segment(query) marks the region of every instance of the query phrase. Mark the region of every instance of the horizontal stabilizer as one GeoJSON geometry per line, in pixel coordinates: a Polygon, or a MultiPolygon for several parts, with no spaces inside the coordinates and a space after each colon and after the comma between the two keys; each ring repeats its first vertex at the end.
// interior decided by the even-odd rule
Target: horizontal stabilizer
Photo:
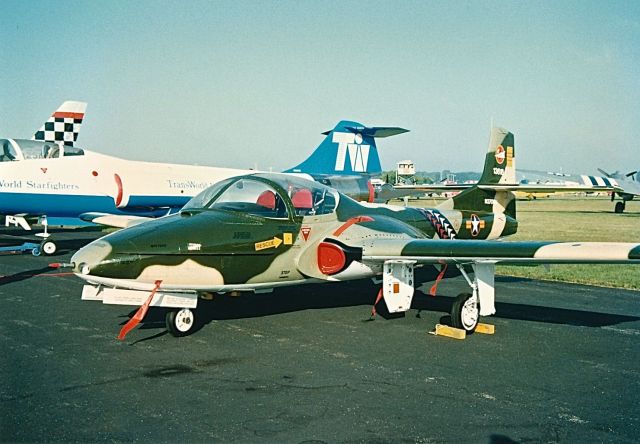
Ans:
{"type": "Polygon", "coordinates": [[[376,138],[383,138],[405,133],[410,131],[404,128],[396,127],[347,127],[347,129],[355,133],[359,133],[376,138]]]}
{"type": "MultiPolygon", "coordinates": [[[[344,129],[352,132],[375,138],[384,138],[404,133],[409,132],[409,130],[403,128],[397,127],[362,127],[348,126],[344,128],[344,129]]],[[[324,135],[330,134],[332,130],[321,133],[324,135]]]]}

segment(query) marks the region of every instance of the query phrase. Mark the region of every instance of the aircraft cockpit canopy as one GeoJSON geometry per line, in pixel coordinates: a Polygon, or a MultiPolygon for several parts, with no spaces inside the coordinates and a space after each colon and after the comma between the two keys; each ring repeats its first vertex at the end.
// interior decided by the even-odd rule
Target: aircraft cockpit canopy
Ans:
{"type": "Polygon", "coordinates": [[[84,151],[79,148],[55,143],[31,140],[0,139],[0,162],[16,161],[38,159],[50,159],[63,157],[84,155],[84,151]]]}
{"type": "Polygon", "coordinates": [[[278,184],[282,189],[286,190],[289,197],[298,216],[331,214],[335,212],[339,199],[339,193],[334,189],[311,180],[303,178],[290,174],[256,174],[256,176],[266,178],[278,184]]]}
{"type": "Polygon", "coordinates": [[[336,208],[339,195],[335,190],[315,182],[289,175],[282,174],[274,175],[262,175],[258,174],[254,176],[267,179],[286,191],[286,195],[265,181],[255,179],[251,176],[236,177],[216,183],[193,198],[183,207],[182,211],[214,209],[242,212],[262,217],[277,218],[289,218],[289,213],[285,200],[290,202],[297,216],[305,216],[327,214],[333,213],[336,208]]]}

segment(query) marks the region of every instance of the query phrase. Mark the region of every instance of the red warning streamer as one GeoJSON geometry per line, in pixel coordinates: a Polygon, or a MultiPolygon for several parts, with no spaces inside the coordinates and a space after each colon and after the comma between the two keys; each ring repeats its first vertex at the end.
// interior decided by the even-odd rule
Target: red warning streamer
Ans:
{"type": "Polygon", "coordinates": [[[147,299],[144,303],[137,311],[133,317],[123,326],[119,334],[118,339],[120,340],[124,340],[126,335],[141,322],[144,318],[148,310],[149,306],[161,284],[162,280],[155,281],[155,286],[147,299]]]}
{"type": "Polygon", "coordinates": [[[379,303],[383,296],[383,292],[382,288],[380,288],[375,301],[372,308],[371,318],[375,317],[377,312],[376,311],[376,305],[379,303]]]}
{"type": "Polygon", "coordinates": [[[440,272],[438,275],[434,284],[431,288],[429,295],[435,297],[436,293],[438,285],[443,278],[449,264],[445,263],[443,263],[440,272]]]}

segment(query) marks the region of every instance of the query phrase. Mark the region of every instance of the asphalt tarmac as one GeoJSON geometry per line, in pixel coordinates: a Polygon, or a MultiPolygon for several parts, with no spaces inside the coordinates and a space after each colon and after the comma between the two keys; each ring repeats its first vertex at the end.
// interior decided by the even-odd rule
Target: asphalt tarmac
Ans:
{"type": "Polygon", "coordinates": [[[296,287],[261,295],[223,296],[201,303],[202,328],[189,337],[177,339],[165,333],[162,311],[150,311],[146,322],[130,333],[124,342],[115,339],[121,326],[132,313],[132,308],[80,301],[82,282],[72,275],[48,269],[47,263],[71,258],[63,246],[61,256],[0,255],[0,391],[0,442],[323,442],[492,443],[531,442],[638,442],[640,438],[640,292],[497,277],[497,315],[487,320],[496,326],[496,335],[473,334],[463,341],[429,335],[437,322],[445,321],[454,295],[468,289],[461,277],[443,281],[435,298],[418,292],[407,316],[368,319],[377,288],[367,283],[296,287]]]}

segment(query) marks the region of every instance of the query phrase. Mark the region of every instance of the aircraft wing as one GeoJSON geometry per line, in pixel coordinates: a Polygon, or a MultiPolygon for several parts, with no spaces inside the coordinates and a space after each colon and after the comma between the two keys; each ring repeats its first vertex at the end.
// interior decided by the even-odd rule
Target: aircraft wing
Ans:
{"type": "Polygon", "coordinates": [[[378,240],[363,249],[363,262],[383,262],[391,260],[410,260],[425,264],[446,263],[468,263],[489,262],[503,264],[602,263],[640,263],[640,243],[596,242],[559,242],[537,241],[502,241],[480,240],[440,240],[423,239],[410,241],[398,240],[378,240]]]}
{"type": "Polygon", "coordinates": [[[413,196],[425,193],[443,193],[464,190],[473,186],[473,184],[453,184],[449,185],[439,184],[409,185],[397,185],[393,186],[386,184],[376,192],[375,196],[377,201],[387,201],[400,198],[407,196],[413,196]]]}
{"type": "MultiPolygon", "coordinates": [[[[528,193],[557,193],[580,192],[590,193],[593,192],[620,192],[622,188],[614,186],[585,185],[577,184],[508,184],[478,185],[479,189],[510,191],[528,193]]],[[[463,184],[435,184],[413,185],[398,185],[387,187],[383,186],[376,195],[376,199],[385,201],[406,196],[410,196],[425,193],[443,193],[457,191],[462,191],[471,187],[475,184],[463,184]]]]}
{"type": "Polygon", "coordinates": [[[479,185],[479,188],[484,189],[525,192],[530,193],[539,192],[552,193],[575,192],[607,192],[618,191],[619,187],[611,186],[569,184],[565,185],[561,184],[498,184],[494,185],[479,185]]]}
{"type": "Polygon", "coordinates": [[[126,215],[117,215],[105,213],[85,213],[80,215],[80,219],[89,222],[110,227],[121,228],[126,228],[152,219],[154,218],[126,215]]]}

